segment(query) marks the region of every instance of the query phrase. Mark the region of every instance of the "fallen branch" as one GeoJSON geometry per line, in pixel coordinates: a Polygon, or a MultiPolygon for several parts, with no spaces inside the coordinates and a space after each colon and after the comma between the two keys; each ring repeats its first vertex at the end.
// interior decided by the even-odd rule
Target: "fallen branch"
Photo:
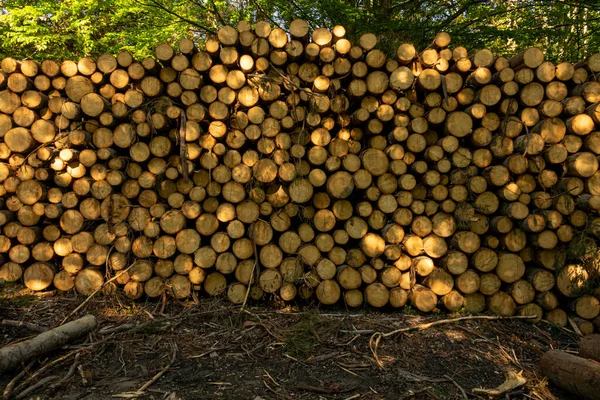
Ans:
{"type": "Polygon", "coordinates": [[[57,382],[51,385],[50,386],[50,390],[54,391],[56,390],[63,385],[74,375],[75,371],[79,365],[79,360],[81,353],[77,353],[74,361],[66,375],[57,382]]]}
{"type": "Polygon", "coordinates": [[[119,398],[137,398],[143,395],[145,390],[146,390],[152,385],[170,369],[174,363],[176,359],[177,353],[177,349],[176,345],[173,345],[173,353],[170,361],[166,367],[164,368],[135,392],[126,392],[118,394],[113,395],[112,397],[119,398]]]}
{"type": "MultiPolygon", "coordinates": [[[[35,372],[29,376],[14,390],[17,392],[22,391],[27,385],[52,368],[57,365],[73,356],[78,356],[81,352],[92,349],[94,347],[107,342],[114,338],[112,336],[108,336],[96,342],[90,344],[85,347],[73,350],[65,355],[60,357],[45,365],[35,372]]],[[[127,331],[117,332],[119,333],[130,332],[132,333],[148,325],[148,323],[144,323],[137,326],[127,331]]],[[[80,364],[74,361],[74,365],[80,364]]],[[[25,368],[29,370],[29,366],[25,368]]]]}
{"type": "Polygon", "coordinates": [[[0,321],[0,325],[6,326],[17,327],[21,327],[37,332],[44,332],[48,330],[49,328],[44,327],[30,323],[22,321],[10,320],[4,319],[0,321]]]}
{"type": "Polygon", "coordinates": [[[14,387],[18,382],[21,379],[27,374],[28,374],[30,369],[36,361],[31,361],[28,365],[24,367],[22,371],[13,378],[7,385],[3,393],[3,399],[8,399],[11,397],[12,391],[14,387]]]}
{"type": "Polygon", "coordinates": [[[96,318],[91,315],[87,315],[82,318],[42,333],[32,339],[9,346],[0,349],[0,374],[6,371],[16,367],[23,363],[63,346],[76,338],[88,333],[97,327],[97,323],[96,318]]]}
{"type": "Polygon", "coordinates": [[[58,376],[49,376],[39,381],[25,390],[15,397],[17,400],[25,398],[31,393],[37,389],[58,378],[58,376]]]}
{"type": "Polygon", "coordinates": [[[381,332],[377,332],[372,335],[369,342],[369,346],[376,362],[381,369],[383,366],[377,355],[377,349],[381,339],[393,336],[402,333],[417,330],[424,330],[434,326],[443,325],[468,320],[496,320],[519,319],[528,319],[535,318],[535,316],[512,316],[508,317],[498,316],[468,316],[456,318],[440,320],[403,328],[401,328],[385,333],[381,332]]]}
{"type": "Polygon", "coordinates": [[[23,382],[17,387],[15,391],[20,391],[24,389],[28,384],[50,368],[58,364],[63,361],[64,361],[83,350],[84,349],[78,349],[72,351],[61,357],[45,365],[37,371],[31,375],[23,382]]]}
{"type": "Polygon", "coordinates": [[[136,327],[136,324],[131,323],[127,323],[122,325],[106,327],[101,329],[97,332],[98,334],[103,336],[107,335],[121,332],[126,331],[132,329],[136,327]]]}
{"type": "Polygon", "coordinates": [[[459,383],[448,375],[444,375],[444,377],[454,384],[459,390],[461,392],[462,396],[464,399],[468,399],[468,397],[465,390],[463,389],[461,385],[457,384],[459,383]]]}

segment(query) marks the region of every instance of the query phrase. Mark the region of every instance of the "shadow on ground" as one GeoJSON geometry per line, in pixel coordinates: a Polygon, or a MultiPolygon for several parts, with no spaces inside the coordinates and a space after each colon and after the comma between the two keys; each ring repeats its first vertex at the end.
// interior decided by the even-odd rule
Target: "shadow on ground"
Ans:
{"type": "MultiPolygon", "coordinates": [[[[335,308],[289,308],[267,312],[265,307],[252,306],[243,311],[223,301],[207,299],[190,303],[169,302],[133,303],[126,298],[114,296],[93,298],[74,318],[89,312],[98,318],[100,329],[87,337],[29,365],[20,381],[13,386],[13,397],[28,390],[23,398],[82,399],[132,398],[163,399],[442,399],[489,398],[472,395],[473,388],[495,388],[503,382],[507,371],[522,371],[528,383],[503,398],[522,399],[569,399],[568,395],[549,385],[539,374],[538,362],[543,353],[550,349],[576,350],[577,337],[570,332],[544,323],[532,325],[520,320],[472,320],[401,334],[382,340],[376,351],[382,367],[378,365],[368,344],[372,334],[460,315],[417,315],[408,308],[408,314],[335,308]]],[[[84,298],[61,295],[37,296],[11,288],[0,293],[0,319],[20,320],[45,327],[54,327],[82,302],[84,298]]],[[[0,347],[36,334],[29,329],[0,325],[0,347]]],[[[22,369],[0,376],[0,387],[4,388],[22,369]]]]}

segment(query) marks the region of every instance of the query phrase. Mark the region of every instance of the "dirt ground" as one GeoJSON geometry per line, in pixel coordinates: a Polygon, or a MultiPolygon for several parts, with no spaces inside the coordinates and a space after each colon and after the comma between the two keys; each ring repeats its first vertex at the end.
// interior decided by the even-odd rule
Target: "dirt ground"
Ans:
{"type": "MultiPolygon", "coordinates": [[[[522,372],[528,383],[501,398],[510,399],[573,399],[540,377],[538,363],[541,355],[550,348],[577,352],[577,338],[574,333],[542,322],[534,326],[521,320],[472,320],[447,324],[401,334],[382,339],[377,348],[378,365],[369,344],[372,334],[465,315],[433,314],[420,316],[408,307],[402,312],[381,312],[367,308],[359,310],[311,306],[278,308],[273,304],[250,305],[243,311],[222,300],[204,299],[182,303],[172,300],[165,302],[134,303],[120,295],[92,298],[71,320],[88,313],[97,316],[99,329],[74,343],[27,365],[21,378],[12,387],[12,395],[24,398],[60,399],[108,399],[112,398],[193,399],[488,399],[488,395],[473,395],[472,388],[493,389],[503,382],[508,371],[522,372]]],[[[50,293],[40,296],[13,286],[0,289],[0,347],[38,334],[29,327],[14,327],[1,320],[23,321],[42,327],[55,327],[85,299],[80,297],[50,293]]],[[[23,368],[0,376],[0,388],[4,389],[23,368]]]]}

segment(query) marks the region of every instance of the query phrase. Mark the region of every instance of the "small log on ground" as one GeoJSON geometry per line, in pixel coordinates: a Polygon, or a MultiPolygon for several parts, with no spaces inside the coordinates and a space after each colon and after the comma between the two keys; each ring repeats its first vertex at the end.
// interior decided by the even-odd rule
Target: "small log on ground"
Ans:
{"type": "Polygon", "coordinates": [[[593,335],[589,335],[581,338],[579,348],[579,356],[585,358],[593,360],[600,362],[600,334],[595,334],[593,335]]]}
{"type": "Polygon", "coordinates": [[[29,340],[5,347],[0,350],[0,374],[12,369],[28,361],[65,345],[78,337],[88,333],[97,327],[97,323],[96,318],[91,315],[87,315],[79,319],[60,326],[43,333],[29,340]]]}
{"type": "Polygon", "coordinates": [[[578,395],[585,399],[594,400],[600,399],[600,363],[595,361],[576,356],[556,350],[552,350],[545,353],[540,362],[541,372],[555,384],[570,392],[578,395]]]}

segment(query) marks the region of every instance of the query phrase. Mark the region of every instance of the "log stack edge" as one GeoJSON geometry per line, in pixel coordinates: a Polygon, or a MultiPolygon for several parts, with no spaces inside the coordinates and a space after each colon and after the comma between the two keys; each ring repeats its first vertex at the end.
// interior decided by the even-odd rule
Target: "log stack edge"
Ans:
{"type": "Polygon", "coordinates": [[[344,302],[347,306],[402,307],[407,303],[424,312],[440,309],[531,315],[565,326],[570,317],[584,334],[600,329],[597,246],[600,235],[600,80],[600,53],[578,63],[545,61],[543,50],[531,47],[511,57],[500,57],[485,49],[470,53],[462,46],[451,47],[451,36],[441,32],[426,50],[403,43],[392,58],[377,48],[377,36],[364,33],[355,44],[347,39],[344,27],[310,29],[304,20],[294,20],[287,32],[266,22],[224,27],[200,49],[190,40],[157,45],[155,57],[136,61],[128,52],[64,62],[2,59],[0,77],[0,277],[9,283],[21,280],[32,290],[58,289],[88,295],[115,277],[102,291],[122,290],[129,298],[172,296],[185,299],[195,290],[212,296],[224,294],[234,303],[274,296],[285,301],[316,299],[324,305],[344,302]]]}

